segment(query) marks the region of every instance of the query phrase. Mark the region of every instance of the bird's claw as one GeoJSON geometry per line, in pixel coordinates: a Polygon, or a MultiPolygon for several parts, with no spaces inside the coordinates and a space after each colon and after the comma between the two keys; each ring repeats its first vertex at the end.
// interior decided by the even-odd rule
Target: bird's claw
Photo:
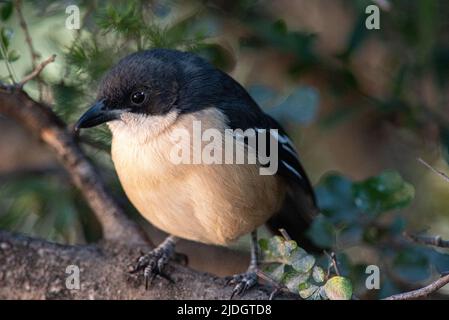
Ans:
{"type": "Polygon", "coordinates": [[[257,279],[258,279],[256,271],[247,271],[246,273],[240,274],[235,275],[227,278],[226,283],[226,285],[234,285],[234,287],[230,298],[231,300],[237,295],[241,297],[242,296],[251,288],[257,284],[257,279]]]}
{"type": "Polygon", "coordinates": [[[172,283],[175,281],[167,275],[164,271],[165,266],[167,265],[174,252],[171,251],[164,247],[159,247],[146,254],[142,254],[133,265],[130,266],[129,271],[132,275],[133,274],[143,270],[143,273],[145,281],[145,289],[147,290],[152,283],[155,277],[159,276],[167,280],[172,283]]]}

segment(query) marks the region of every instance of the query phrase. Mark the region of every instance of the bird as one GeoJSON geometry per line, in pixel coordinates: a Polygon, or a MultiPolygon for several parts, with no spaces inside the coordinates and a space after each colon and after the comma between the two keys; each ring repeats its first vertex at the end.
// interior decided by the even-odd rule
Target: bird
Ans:
{"type": "MultiPolygon", "coordinates": [[[[167,238],[153,250],[138,257],[131,272],[143,272],[146,286],[157,276],[166,277],[165,266],[174,257],[176,243],[181,239],[222,246],[227,246],[246,234],[251,234],[251,257],[249,266],[246,272],[228,277],[227,282],[233,286],[232,295],[243,295],[258,282],[257,272],[260,267],[260,256],[257,244],[257,229],[265,223],[275,234],[281,227],[304,248],[314,246],[305,235],[308,227],[319,211],[313,187],[299,159],[298,153],[292,141],[279,123],[263,111],[245,89],[229,75],[196,54],[172,49],[155,48],[136,52],[124,57],[105,74],[99,84],[97,97],[94,103],[79,119],[74,127],[76,132],[106,123],[112,133],[111,157],[120,182],[128,199],[146,220],[168,234],[167,238]],[[173,152],[178,142],[180,133],[194,136],[194,123],[201,124],[200,134],[211,130],[222,135],[214,135],[214,152],[227,151],[225,141],[231,141],[233,155],[239,150],[247,152],[243,162],[227,161],[212,163],[202,161],[198,163],[173,161],[173,152]],[[276,150],[276,172],[261,174],[261,170],[268,167],[261,157],[260,149],[276,150]],[[269,132],[265,142],[257,134],[258,145],[245,134],[247,130],[260,134],[269,132]],[[251,164],[248,160],[251,156],[257,160],[251,164]]],[[[185,139],[186,150],[193,150],[193,139],[185,139]]],[[[201,139],[199,146],[205,148],[205,142],[201,139]]]]}

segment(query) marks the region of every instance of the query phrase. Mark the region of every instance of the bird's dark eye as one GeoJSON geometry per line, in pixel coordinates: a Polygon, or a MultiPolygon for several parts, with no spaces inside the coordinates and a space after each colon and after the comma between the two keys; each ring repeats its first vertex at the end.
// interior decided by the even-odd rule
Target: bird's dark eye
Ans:
{"type": "Polygon", "coordinates": [[[131,95],[131,99],[132,103],[136,104],[137,105],[142,104],[144,102],[145,98],[146,97],[144,92],[140,91],[139,91],[137,92],[136,92],[131,95]]]}

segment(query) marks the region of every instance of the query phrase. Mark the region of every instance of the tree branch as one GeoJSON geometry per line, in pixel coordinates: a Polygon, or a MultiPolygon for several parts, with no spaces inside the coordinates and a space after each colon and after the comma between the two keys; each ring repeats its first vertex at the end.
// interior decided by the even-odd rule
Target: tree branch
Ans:
{"type": "Polygon", "coordinates": [[[97,171],[87,159],[72,136],[66,129],[64,122],[48,107],[43,104],[34,101],[23,91],[13,86],[6,88],[0,89],[0,112],[14,119],[33,135],[42,139],[54,152],[70,176],[72,181],[80,190],[102,226],[104,239],[122,241],[132,244],[150,243],[148,239],[137,225],[129,219],[114,199],[108,192],[97,171]]]}
{"type": "MultiPolygon", "coordinates": [[[[18,17],[20,26],[25,36],[25,40],[28,46],[31,58],[32,66],[34,70],[38,67],[37,60],[40,56],[35,49],[33,43],[27,24],[22,11],[22,0],[14,0],[14,6],[17,12],[18,17]]],[[[39,100],[42,100],[43,90],[43,85],[42,80],[38,79],[39,100]]],[[[39,75],[39,71],[34,77],[39,75]]],[[[28,79],[31,80],[32,78],[28,79]]]]}
{"type": "Polygon", "coordinates": [[[36,68],[37,64],[37,59],[39,58],[39,54],[36,51],[34,47],[30,33],[25,19],[23,15],[22,8],[22,1],[20,0],[15,0],[14,2],[14,6],[17,12],[18,17],[20,26],[25,36],[25,40],[28,46],[31,57],[32,64],[33,68],[36,68]]]}
{"type": "Polygon", "coordinates": [[[439,170],[436,169],[429,164],[421,158],[418,158],[417,160],[426,167],[441,177],[445,180],[449,182],[449,176],[443,172],[439,170]]]}
{"type": "MultiPolygon", "coordinates": [[[[423,298],[427,297],[449,283],[449,274],[445,273],[443,276],[425,287],[408,292],[395,295],[386,298],[383,300],[409,300],[423,298]]],[[[404,236],[412,241],[420,244],[436,246],[436,247],[447,248],[449,247],[449,241],[445,240],[442,240],[441,236],[423,236],[404,233],[404,236]]]]}
{"type": "MultiPolygon", "coordinates": [[[[103,243],[97,246],[65,246],[6,232],[0,230],[0,299],[229,299],[232,291],[232,286],[226,287],[224,279],[205,273],[195,271],[177,264],[169,264],[167,270],[175,281],[174,285],[161,278],[156,278],[149,290],[144,290],[142,274],[132,275],[127,272],[129,263],[136,259],[136,248],[131,249],[117,244],[103,243]],[[78,266],[80,271],[80,290],[70,290],[65,286],[68,275],[65,268],[70,265],[78,266]]],[[[259,287],[246,292],[245,299],[269,299],[268,289],[259,287]]]]}
{"type": "Polygon", "coordinates": [[[336,275],[339,276],[341,275],[338,265],[338,262],[336,254],[332,251],[330,254],[326,251],[324,251],[325,254],[328,258],[330,262],[329,265],[328,272],[328,276],[330,275],[330,271],[333,266],[333,268],[334,270],[336,275]]]}
{"type": "Polygon", "coordinates": [[[33,79],[39,75],[46,66],[50,63],[55,61],[56,55],[54,54],[52,55],[35,67],[33,71],[22,79],[17,85],[21,88],[29,81],[33,79]]]}
{"type": "Polygon", "coordinates": [[[442,248],[449,248],[449,240],[443,240],[441,236],[440,235],[434,236],[424,236],[420,235],[408,234],[407,233],[403,235],[414,242],[421,244],[428,245],[429,245],[442,248]]]}
{"type": "Polygon", "coordinates": [[[433,282],[427,286],[420,289],[414,290],[409,292],[393,295],[382,300],[410,300],[424,298],[435,292],[444,286],[449,283],[449,274],[445,275],[433,282]]]}

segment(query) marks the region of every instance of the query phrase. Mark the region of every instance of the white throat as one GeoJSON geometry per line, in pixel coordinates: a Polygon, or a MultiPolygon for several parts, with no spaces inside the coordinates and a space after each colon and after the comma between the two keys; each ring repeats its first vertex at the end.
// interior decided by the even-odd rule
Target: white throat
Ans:
{"type": "Polygon", "coordinates": [[[137,114],[126,112],[121,115],[119,119],[107,123],[114,137],[119,139],[140,144],[145,144],[157,137],[172,125],[174,124],[178,117],[178,112],[172,111],[164,115],[151,115],[137,114]]]}

